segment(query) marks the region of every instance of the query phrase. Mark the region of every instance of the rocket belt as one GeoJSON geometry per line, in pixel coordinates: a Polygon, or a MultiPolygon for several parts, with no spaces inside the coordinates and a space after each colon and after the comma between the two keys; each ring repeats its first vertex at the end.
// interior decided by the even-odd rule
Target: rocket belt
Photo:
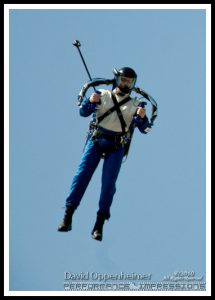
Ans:
{"type": "MultiPolygon", "coordinates": [[[[115,80],[113,79],[111,80],[107,79],[99,78],[95,78],[85,83],[80,92],[78,96],[78,105],[80,106],[86,94],[87,90],[91,87],[93,87],[101,85],[111,85],[112,83],[114,90],[115,80]]],[[[132,91],[133,91],[140,95],[150,102],[152,106],[152,110],[149,127],[147,127],[143,132],[148,133],[151,129],[151,128],[154,124],[154,120],[156,119],[157,115],[157,104],[153,97],[151,96],[146,92],[138,87],[134,87],[132,91]]],[[[126,143],[124,143],[125,147],[124,156],[127,158],[130,146],[135,127],[135,123],[132,123],[129,129],[130,133],[130,136],[128,140],[126,137],[126,143]]],[[[122,128],[123,130],[122,122],[120,117],[118,113],[122,128]]],[[[118,110],[113,107],[113,112],[114,110],[118,110]]],[[[143,104],[145,103],[142,100],[143,104]]]]}
{"type": "MultiPolygon", "coordinates": [[[[84,84],[78,96],[78,105],[80,106],[86,94],[87,90],[91,87],[93,87],[101,85],[114,85],[114,79],[110,80],[111,79],[95,78],[91,80],[84,84]]],[[[150,128],[154,125],[154,121],[157,116],[157,104],[153,97],[151,96],[146,92],[138,87],[134,87],[132,91],[133,91],[140,95],[150,102],[152,106],[152,111],[150,121],[150,128]]]]}
{"type": "Polygon", "coordinates": [[[91,139],[94,141],[100,138],[103,138],[108,140],[117,144],[121,144],[123,145],[125,141],[125,136],[123,135],[112,135],[104,133],[99,130],[99,128],[94,128],[93,133],[92,131],[91,139]]]}

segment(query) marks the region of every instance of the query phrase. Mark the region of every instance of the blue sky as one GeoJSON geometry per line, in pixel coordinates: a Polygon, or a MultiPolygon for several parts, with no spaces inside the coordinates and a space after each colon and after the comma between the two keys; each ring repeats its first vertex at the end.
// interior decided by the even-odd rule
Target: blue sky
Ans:
{"type": "MultiPolygon", "coordinates": [[[[54,9],[10,9],[9,17],[10,96],[9,100],[10,160],[10,210],[9,287],[11,291],[63,291],[64,272],[124,273],[151,274],[153,281],[160,281],[178,271],[191,271],[206,281],[206,188],[205,184],[206,172],[205,150],[206,128],[206,34],[206,13],[204,9],[54,9]],[[113,78],[112,69],[127,66],[132,67],[138,74],[137,85],[153,96],[158,103],[158,116],[152,131],[147,135],[143,135],[136,129],[128,158],[122,166],[111,211],[111,220],[104,225],[104,240],[100,243],[91,238],[90,234],[95,221],[100,189],[102,161],[97,169],[74,217],[72,232],[66,234],[57,232],[57,228],[63,217],[65,200],[82,152],[90,118],[79,117],[77,98],[80,89],[88,77],[76,49],[71,43],[76,39],[80,40],[82,52],[92,77],[113,78]]],[[[150,117],[151,108],[148,102],[147,113],[150,117]]]]}

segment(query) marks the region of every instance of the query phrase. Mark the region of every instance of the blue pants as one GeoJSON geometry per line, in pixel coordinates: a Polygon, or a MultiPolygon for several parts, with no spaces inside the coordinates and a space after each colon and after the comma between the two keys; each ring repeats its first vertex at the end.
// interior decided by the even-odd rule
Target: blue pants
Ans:
{"type": "Polygon", "coordinates": [[[100,196],[99,203],[99,209],[97,213],[100,214],[100,213],[104,215],[106,219],[110,219],[110,209],[116,189],[116,181],[119,173],[123,158],[124,153],[124,149],[121,145],[117,150],[112,142],[105,140],[107,139],[100,138],[97,142],[93,142],[90,137],[87,142],[83,153],[81,159],[77,172],[73,179],[69,195],[66,200],[66,207],[72,207],[76,209],[80,203],[82,198],[91,179],[93,174],[97,167],[99,163],[103,153],[105,153],[102,172],[102,183],[100,196]]]}

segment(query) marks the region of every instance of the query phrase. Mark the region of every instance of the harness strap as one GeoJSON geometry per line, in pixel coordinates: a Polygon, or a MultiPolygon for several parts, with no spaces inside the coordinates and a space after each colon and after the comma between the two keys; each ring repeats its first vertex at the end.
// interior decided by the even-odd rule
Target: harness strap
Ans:
{"type": "Polygon", "coordinates": [[[118,102],[114,94],[112,92],[112,98],[114,105],[113,107],[112,107],[101,116],[97,118],[97,122],[98,124],[106,117],[113,112],[116,111],[120,121],[122,129],[123,134],[125,134],[125,132],[126,124],[121,111],[119,107],[126,103],[132,98],[129,96],[124,99],[119,103],[118,102]]]}

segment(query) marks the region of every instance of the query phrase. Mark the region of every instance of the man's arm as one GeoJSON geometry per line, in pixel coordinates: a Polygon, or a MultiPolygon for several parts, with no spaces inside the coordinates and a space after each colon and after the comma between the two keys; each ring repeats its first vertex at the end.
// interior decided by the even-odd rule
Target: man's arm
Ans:
{"type": "Polygon", "coordinates": [[[89,100],[89,98],[85,98],[82,103],[80,107],[79,112],[81,116],[86,117],[90,116],[93,112],[95,112],[96,105],[95,103],[91,103],[89,100]]]}
{"type": "Polygon", "coordinates": [[[135,124],[138,128],[140,132],[145,134],[149,131],[151,127],[150,123],[146,114],[146,110],[145,110],[144,106],[142,107],[138,107],[137,112],[136,111],[137,116],[134,118],[134,122],[135,124]]]}
{"type": "Polygon", "coordinates": [[[86,117],[87,117],[93,113],[94,111],[95,113],[96,105],[100,100],[101,95],[97,93],[93,93],[90,98],[85,98],[82,103],[79,110],[81,116],[86,117]]]}

